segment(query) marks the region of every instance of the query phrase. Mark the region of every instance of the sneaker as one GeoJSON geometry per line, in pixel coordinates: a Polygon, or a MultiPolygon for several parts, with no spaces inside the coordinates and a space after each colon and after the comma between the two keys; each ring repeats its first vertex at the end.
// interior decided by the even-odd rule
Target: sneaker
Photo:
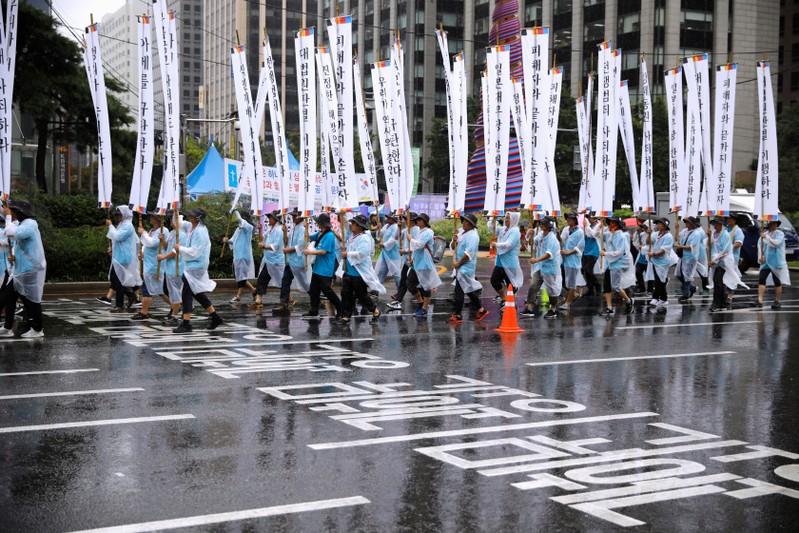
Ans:
{"type": "Polygon", "coordinates": [[[669,305],[669,303],[670,302],[661,300],[661,301],[658,302],[657,306],[660,307],[665,307],[669,305]]]}
{"type": "Polygon", "coordinates": [[[686,304],[690,302],[690,298],[686,297],[682,297],[678,299],[678,303],[682,304],[686,304]]]}
{"type": "MultiPolygon", "coordinates": [[[[633,313],[634,309],[635,302],[633,298],[628,298],[630,299],[625,302],[625,313],[629,315],[629,314],[633,313]]],[[[661,301],[662,305],[667,303],[661,301]]],[[[658,304],[660,307],[661,303],[658,304]]]]}
{"type": "Polygon", "coordinates": [[[21,315],[24,311],[24,307],[22,306],[17,306],[15,309],[15,315],[21,315]]]}
{"type": "Polygon", "coordinates": [[[499,303],[504,299],[500,296],[498,295],[494,297],[493,300],[494,303],[499,303]]]}
{"type": "Polygon", "coordinates": [[[648,305],[651,306],[657,306],[660,300],[656,298],[653,298],[649,303],[648,305]]]}
{"type": "Polygon", "coordinates": [[[613,309],[611,308],[606,308],[599,314],[602,316],[613,316],[615,313],[613,309]]]}
{"type": "Polygon", "coordinates": [[[370,321],[373,324],[378,322],[380,317],[381,317],[381,314],[379,310],[376,310],[377,314],[372,314],[370,321]]]}
{"type": "Polygon", "coordinates": [[[553,319],[557,318],[559,314],[556,308],[550,308],[544,315],[544,319],[553,319]]]}
{"type": "Polygon", "coordinates": [[[263,303],[260,303],[254,302],[248,305],[248,309],[255,310],[262,310],[264,306],[263,303]]]}
{"type": "Polygon", "coordinates": [[[113,307],[110,311],[110,313],[120,314],[126,312],[126,309],[122,307],[113,307]]]}
{"type": "Polygon", "coordinates": [[[391,301],[386,303],[386,307],[393,310],[400,310],[402,306],[401,302],[399,301],[393,300],[391,301]]]}
{"type": "Polygon", "coordinates": [[[272,309],[272,313],[275,314],[285,314],[291,311],[288,304],[283,302],[281,302],[276,306],[272,309]]]}
{"type": "Polygon", "coordinates": [[[130,320],[137,321],[149,320],[150,316],[148,315],[142,314],[141,312],[137,312],[130,320]]]}
{"type": "Polygon", "coordinates": [[[475,320],[476,322],[480,322],[490,313],[486,310],[484,308],[482,312],[478,310],[477,314],[475,316],[475,320]]]}
{"type": "Polygon", "coordinates": [[[319,319],[319,315],[317,311],[317,313],[307,312],[308,313],[304,313],[302,316],[303,319],[319,319]]]}
{"type": "Polygon", "coordinates": [[[763,307],[763,303],[759,301],[756,301],[753,306],[756,308],[761,308],[763,307]]]}
{"type": "Polygon", "coordinates": [[[207,325],[206,329],[209,330],[213,330],[224,323],[224,321],[221,316],[215,313],[215,314],[210,316],[211,320],[209,324],[207,325]]]}
{"type": "Polygon", "coordinates": [[[520,311],[519,315],[523,317],[534,317],[538,314],[536,310],[534,309],[529,308],[525,307],[522,311],[520,311]]]}
{"type": "Polygon", "coordinates": [[[129,308],[132,309],[140,309],[142,306],[142,302],[140,301],[134,301],[133,303],[129,305],[129,308]]]}
{"type": "Polygon", "coordinates": [[[95,298],[95,300],[105,305],[109,305],[109,307],[112,303],[111,299],[110,299],[105,296],[103,296],[95,298]]]}
{"type": "Polygon", "coordinates": [[[421,308],[417,309],[414,313],[414,316],[419,317],[426,317],[428,313],[429,312],[425,309],[420,307],[421,308]]]}
{"type": "Polygon", "coordinates": [[[5,337],[7,338],[14,337],[14,333],[13,329],[7,329],[4,327],[0,327],[0,337],[5,337]]]}
{"type": "Polygon", "coordinates": [[[40,338],[44,337],[43,329],[42,331],[37,331],[33,329],[30,329],[30,330],[26,332],[21,335],[21,338],[25,338],[29,339],[34,338],[40,338]]]}
{"type": "Polygon", "coordinates": [[[563,304],[559,306],[559,310],[566,311],[570,311],[570,305],[563,303],[565,304],[563,304]]]}
{"type": "Polygon", "coordinates": [[[459,315],[453,314],[447,319],[447,323],[451,324],[452,325],[457,325],[462,323],[463,321],[461,316],[459,315]]]}
{"type": "Polygon", "coordinates": [[[240,303],[241,299],[235,296],[229,300],[229,303],[234,304],[240,303]]]}
{"type": "Polygon", "coordinates": [[[499,307],[500,311],[504,310],[506,303],[506,302],[507,301],[503,300],[499,302],[499,307]]]}
{"type": "Polygon", "coordinates": [[[183,320],[180,324],[180,325],[171,331],[174,333],[179,334],[183,333],[192,332],[193,330],[191,323],[187,320],[183,320]]]}
{"type": "Polygon", "coordinates": [[[720,311],[720,309],[715,307],[710,307],[709,310],[710,313],[715,313],[719,311],[720,311]]]}
{"type": "Polygon", "coordinates": [[[171,316],[166,319],[165,319],[163,323],[165,326],[172,327],[177,327],[180,323],[180,322],[176,317],[172,316],[171,316]]]}
{"type": "Polygon", "coordinates": [[[781,309],[781,305],[780,301],[776,301],[771,305],[771,309],[773,310],[777,310],[781,309]]]}

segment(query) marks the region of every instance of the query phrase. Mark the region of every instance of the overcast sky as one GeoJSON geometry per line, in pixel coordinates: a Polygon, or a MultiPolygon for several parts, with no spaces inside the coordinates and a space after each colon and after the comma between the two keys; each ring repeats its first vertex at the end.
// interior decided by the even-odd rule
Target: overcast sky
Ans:
{"type": "MultiPolygon", "coordinates": [[[[52,0],[52,4],[54,12],[53,17],[60,23],[59,17],[55,13],[61,14],[67,24],[82,29],[89,25],[90,21],[90,15],[93,14],[95,21],[99,21],[105,14],[114,12],[125,4],[125,0],[52,0]]],[[[147,8],[143,3],[142,8],[147,8]]]]}

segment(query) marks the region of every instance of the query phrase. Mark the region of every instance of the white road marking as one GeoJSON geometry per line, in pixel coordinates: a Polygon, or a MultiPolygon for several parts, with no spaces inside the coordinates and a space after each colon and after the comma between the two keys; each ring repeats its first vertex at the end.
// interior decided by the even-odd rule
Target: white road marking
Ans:
{"type": "Polygon", "coordinates": [[[84,368],[82,369],[71,369],[59,370],[37,371],[24,372],[8,373],[0,373],[0,377],[24,376],[31,375],[56,374],[68,374],[72,373],[89,372],[98,371],[101,369],[95,368],[84,368]]]}
{"type": "Polygon", "coordinates": [[[132,418],[120,419],[111,419],[91,421],[72,422],[49,424],[24,426],[4,427],[0,428],[0,434],[20,432],[70,428],[115,425],[174,420],[191,419],[196,418],[191,414],[180,414],[178,415],[172,415],[132,418]]]}
{"type": "Polygon", "coordinates": [[[316,450],[334,449],[412,441],[418,440],[490,433],[499,432],[524,430],[549,427],[571,425],[627,419],[660,416],[657,412],[636,412],[620,414],[546,421],[473,428],[458,430],[448,430],[366,439],[310,444],[310,448],[316,450]]]}
{"type": "Polygon", "coordinates": [[[632,326],[615,327],[616,330],[626,330],[645,329],[664,328],[687,327],[694,327],[712,325],[746,324],[762,322],[759,320],[749,320],[747,321],[736,321],[714,322],[697,322],[699,323],[692,322],[681,324],[656,324],[632,326]]]}
{"type": "Polygon", "coordinates": [[[361,496],[339,498],[253,509],[166,520],[78,531],[73,533],[135,533],[201,526],[287,514],[338,508],[371,503],[368,499],[361,496]]]}
{"type": "Polygon", "coordinates": [[[659,355],[612,358],[586,359],[567,361],[560,361],[542,362],[526,363],[526,366],[542,366],[563,365],[589,363],[608,362],[636,360],[689,357],[717,355],[730,355],[738,353],[733,351],[720,351],[716,352],[703,352],[680,354],[675,354],[659,355]]]}
{"type": "Polygon", "coordinates": [[[102,394],[118,393],[123,392],[134,392],[143,391],[146,389],[140,388],[118,388],[116,389],[102,389],[94,390],[72,391],[61,392],[43,393],[30,394],[10,395],[0,396],[0,400],[7,400],[33,398],[37,398],[63,396],[102,394]]]}

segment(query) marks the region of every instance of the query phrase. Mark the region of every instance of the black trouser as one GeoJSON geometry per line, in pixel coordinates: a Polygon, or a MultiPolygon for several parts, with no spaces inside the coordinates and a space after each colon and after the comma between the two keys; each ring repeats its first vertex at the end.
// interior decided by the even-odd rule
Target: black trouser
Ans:
{"type": "Polygon", "coordinates": [[[193,309],[193,300],[196,299],[203,309],[207,309],[213,305],[206,293],[194,294],[184,274],[182,277],[183,284],[182,297],[182,307],[183,313],[192,313],[193,309]]]}
{"type": "Polygon", "coordinates": [[[759,286],[765,286],[766,284],[767,278],[771,275],[773,282],[775,287],[780,287],[781,283],[780,279],[775,275],[773,273],[771,269],[767,268],[762,268],[759,273],[759,286]]]}
{"type": "Polygon", "coordinates": [[[133,305],[135,298],[135,288],[131,287],[124,287],[118,277],[114,268],[112,266],[111,271],[111,279],[110,279],[112,287],[115,291],[115,306],[119,308],[124,307],[124,299],[126,295],[129,301],[129,305],[133,305]]]}
{"type": "Polygon", "coordinates": [[[508,275],[503,267],[495,266],[492,272],[490,280],[491,285],[497,293],[501,293],[503,289],[503,282],[505,287],[511,285],[508,275]]]}
{"type": "Polygon", "coordinates": [[[482,305],[480,300],[481,290],[474,291],[467,294],[465,294],[459,282],[457,279],[454,291],[454,297],[453,314],[460,316],[464,306],[465,296],[468,296],[472,304],[479,309],[482,305]]]}
{"type": "Polygon", "coordinates": [[[636,263],[635,267],[636,273],[636,287],[639,292],[647,292],[648,290],[652,290],[652,282],[646,282],[644,278],[648,265],[640,263],[636,263]]]}
{"type": "Polygon", "coordinates": [[[350,318],[356,302],[360,302],[361,305],[371,313],[374,313],[376,307],[368,292],[368,288],[363,278],[359,276],[355,276],[345,273],[342,280],[341,302],[343,310],[343,317],[350,318]]]}
{"type": "Polygon", "coordinates": [[[431,297],[431,291],[427,290],[420,286],[418,276],[415,269],[410,269],[407,278],[407,284],[408,290],[411,294],[415,296],[419,294],[424,298],[431,297]]]}
{"type": "Polygon", "coordinates": [[[281,285],[280,295],[280,299],[281,303],[288,304],[291,287],[291,285],[294,279],[294,275],[292,269],[287,263],[284,268],[284,272],[281,285]]]}
{"type": "Polygon", "coordinates": [[[713,278],[714,287],[713,292],[713,302],[712,307],[716,308],[720,308],[726,305],[727,301],[726,296],[726,292],[723,280],[726,270],[717,265],[715,271],[713,278]]]}
{"type": "Polygon", "coordinates": [[[700,275],[701,286],[703,291],[704,291],[708,290],[709,280],[708,276],[704,276],[700,275]]]}
{"type": "Polygon", "coordinates": [[[43,324],[42,304],[33,302],[18,293],[14,287],[13,281],[7,279],[8,275],[6,273],[6,279],[2,291],[5,304],[5,320],[4,327],[8,330],[12,329],[15,315],[17,298],[21,299],[24,307],[25,317],[28,323],[32,329],[38,332],[42,330],[43,324]]]}
{"type": "Polygon", "coordinates": [[[407,283],[410,267],[407,263],[403,263],[403,265],[397,291],[395,297],[396,301],[402,301],[408,289],[407,283]]]}
{"type": "Polygon", "coordinates": [[[256,294],[263,296],[266,292],[268,286],[271,281],[271,277],[269,273],[268,269],[266,265],[264,265],[261,270],[258,276],[256,284],[256,294]]]}
{"type": "Polygon", "coordinates": [[[237,288],[242,288],[246,287],[247,283],[250,280],[241,280],[236,282],[237,284],[237,288]]]}
{"type": "Polygon", "coordinates": [[[668,278],[661,280],[656,270],[653,266],[654,280],[654,285],[653,298],[664,302],[668,301],[668,296],[667,292],[666,285],[668,278]]]}
{"type": "Polygon", "coordinates": [[[598,258],[597,256],[585,255],[582,257],[583,275],[586,281],[587,289],[588,294],[594,294],[600,292],[596,289],[601,285],[594,271],[594,268],[598,258]]]}
{"type": "MultiPolygon", "coordinates": [[[[334,305],[337,313],[342,313],[342,308],[341,301],[332,288],[333,277],[329,276],[323,276],[313,273],[311,278],[309,290],[310,304],[309,314],[314,315],[318,314],[321,300],[320,295],[322,292],[327,297],[328,301],[334,305]]],[[[284,276],[284,283],[286,278],[284,276]]]]}

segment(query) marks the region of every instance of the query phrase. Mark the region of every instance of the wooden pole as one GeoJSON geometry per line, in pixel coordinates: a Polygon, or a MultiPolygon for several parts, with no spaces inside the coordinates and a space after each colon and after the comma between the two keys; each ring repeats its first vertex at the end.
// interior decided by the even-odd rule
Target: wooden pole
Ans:
{"type": "MultiPolygon", "coordinates": [[[[344,235],[344,220],[343,213],[339,213],[340,234],[342,246],[342,252],[346,252],[347,248],[347,244],[344,235]]],[[[347,260],[345,256],[343,259],[343,266],[345,272],[347,268],[347,260]]]]}
{"type": "MultiPolygon", "coordinates": [[[[232,220],[232,212],[230,212],[228,220],[225,235],[226,239],[229,235],[229,232],[232,220]]],[[[223,243],[222,250],[220,256],[220,258],[224,257],[225,249],[227,245],[227,243],[223,243]]]]}
{"type": "MultiPolygon", "coordinates": [[[[160,281],[161,260],[157,260],[156,277],[156,281],[160,281]]],[[[157,254],[160,255],[163,250],[163,242],[159,237],[159,244],[157,254]]],[[[161,232],[163,232],[163,217],[159,214],[159,220],[161,220],[161,232]]]]}
{"type": "Polygon", "coordinates": [[[600,266],[600,270],[603,266],[603,257],[602,253],[604,252],[604,219],[600,218],[600,237],[599,241],[600,251],[600,256],[599,260],[600,266]]]}
{"type": "MultiPolygon", "coordinates": [[[[174,211],[174,222],[173,224],[175,228],[175,241],[179,247],[180,241],[180,230],[179,213],[176,208],[174,211]]],[[[175,276],[178,277],[179,275],[179,258],[180,254],[179,250],[176,251],[175,264],[175,276]]]]}
{"type": "MultiPolygon", "coordinates": [[[[141,255],[139,259],[140,269],[140,274],[143,278],[144,273],[143,264],[143,246],[141,246],[141,255]]],[[[140,230],[143,228],[143,216],[141,212],[139,212],[139,222],[138,226],[140,230]]],[[[140,238],[140,245],[141,243],[141,236],[140,238]]]]}
{"type": "MultiPolygon", "coordinates": [[[[309,229],[307,221],[304,228],[305,239],[306,249],[307,249],[309,242],[309,229]]],[[[308,255],[304,253],[305,261],[305,267],[307,271],[309,260],[308,255]]]]}

